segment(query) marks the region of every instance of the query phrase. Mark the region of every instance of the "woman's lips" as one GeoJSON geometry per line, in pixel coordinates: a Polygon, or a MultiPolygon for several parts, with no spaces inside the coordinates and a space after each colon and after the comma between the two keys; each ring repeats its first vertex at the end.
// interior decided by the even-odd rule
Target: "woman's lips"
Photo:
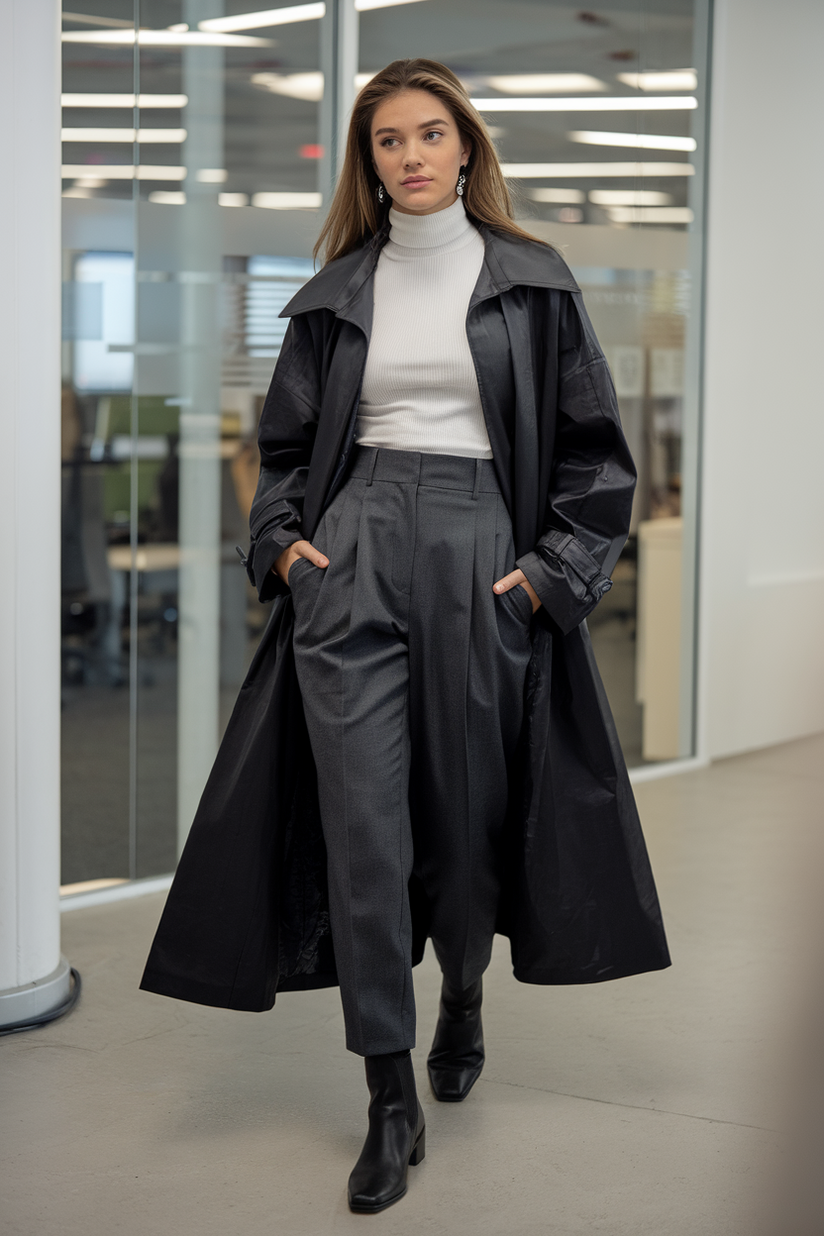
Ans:
{"type": "Polygon", "coordinates": [[[421,187],[430,183],[431,183],[431,179],[427,178],[417,178],[417,179],[402,181],[402,187],[411,188],[421,187]]]}

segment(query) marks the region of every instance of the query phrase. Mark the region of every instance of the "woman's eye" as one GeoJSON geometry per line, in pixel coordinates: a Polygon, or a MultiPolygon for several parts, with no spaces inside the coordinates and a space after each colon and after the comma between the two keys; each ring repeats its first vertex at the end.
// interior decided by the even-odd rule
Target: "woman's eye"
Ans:
{"type": "Polygon", "coordinates": [[[433,136],[437,137],[441,137],[441,133],[437,131],[431,131],[424,136],[428,137],[433,136]]]}

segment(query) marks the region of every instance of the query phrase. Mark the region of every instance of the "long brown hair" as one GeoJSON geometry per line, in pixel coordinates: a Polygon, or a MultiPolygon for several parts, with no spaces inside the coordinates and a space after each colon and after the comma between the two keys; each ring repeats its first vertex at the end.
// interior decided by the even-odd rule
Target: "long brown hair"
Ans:
{"type": "Polygon", "coordinates": [[[457,76],[442,63],[422,58],[395,60],[379,72],[359,91],[353,107],[343,164],[329,211],[313,251],[314,258],[325,245],[325,262],[330,262],[356,249],[379,230],[391,206],[391,198],[380,204],[377,197],[378,179],[372,163],[371,126],[376,108],[386,100],[406,90],[424,90],[435,96],[452,113],[462,139],[471,142],[463,199],[467,214],[477,224],[484,224],[499,233],[525,240],[538,241],[513,221],[513,203],[494,146],[484,123],[457,76]]]}

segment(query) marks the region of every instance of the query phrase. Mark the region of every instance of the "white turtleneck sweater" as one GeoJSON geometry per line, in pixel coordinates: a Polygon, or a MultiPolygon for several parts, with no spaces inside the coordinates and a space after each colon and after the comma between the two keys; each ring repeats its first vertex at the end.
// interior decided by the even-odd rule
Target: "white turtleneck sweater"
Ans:
{"type": "Polygon", "coordinates": [[[477,458],[493,458],[465,327],[468,304],[482,265],[485,242],[467,217],[461,197],[451,206],[429,215],[410,215],[389,209],[390,235],[380,254],[374,277],[373,323],[356,425],[356,442],[361,445],[477,458]]]}

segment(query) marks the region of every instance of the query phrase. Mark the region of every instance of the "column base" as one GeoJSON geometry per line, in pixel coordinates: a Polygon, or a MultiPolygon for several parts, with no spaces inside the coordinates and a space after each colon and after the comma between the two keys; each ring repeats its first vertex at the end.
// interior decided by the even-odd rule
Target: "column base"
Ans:
{"type": "Polygon", "coordinates": [[[9,1028],[35,1020],[59,1009],[68,1001],[71,991],[71,969],[67,960],[61,954],[59,966],[50,974],[22,987],[0,991],[0,1029],[9,1028]]]}

